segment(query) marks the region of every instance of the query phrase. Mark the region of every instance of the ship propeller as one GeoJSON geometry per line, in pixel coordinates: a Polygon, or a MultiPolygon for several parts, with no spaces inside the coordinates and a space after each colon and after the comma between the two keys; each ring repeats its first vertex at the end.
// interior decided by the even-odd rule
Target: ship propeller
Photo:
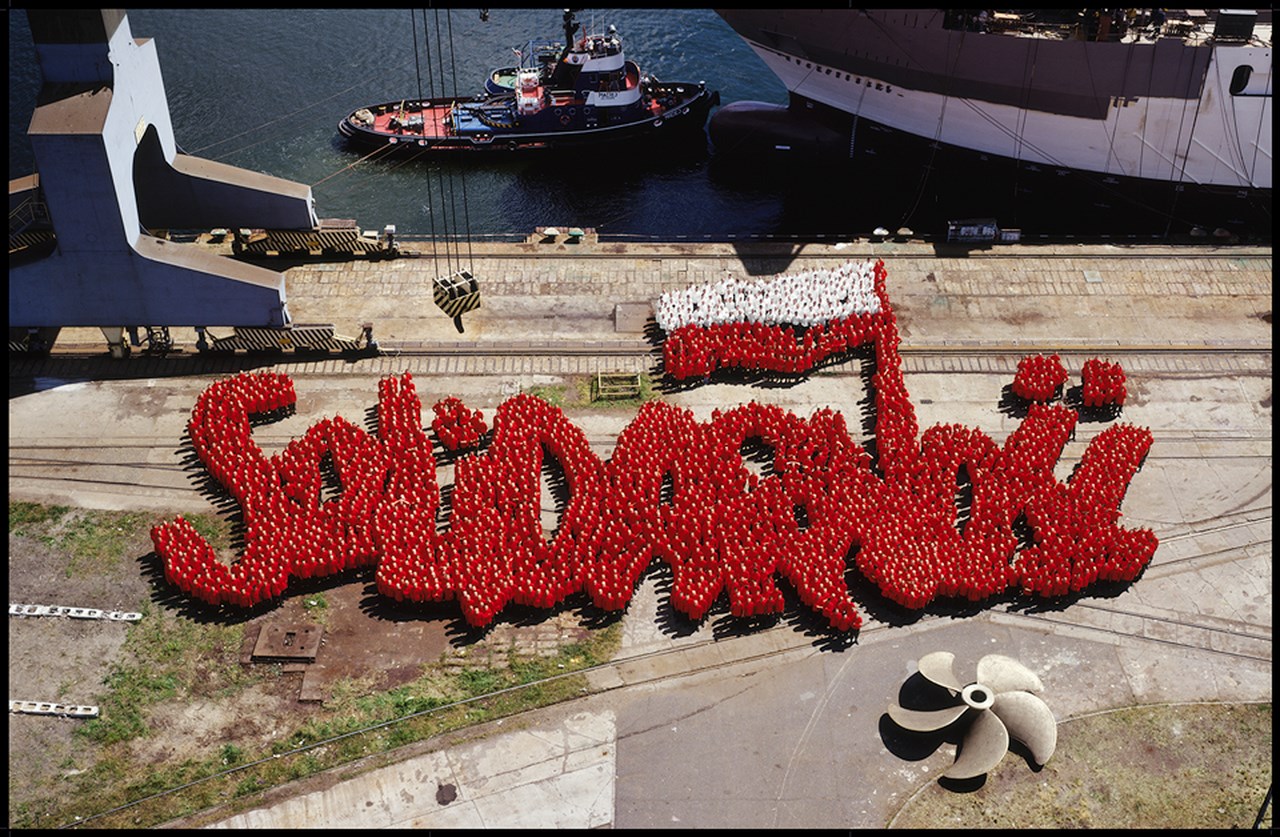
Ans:
{"type": "Polygon", "coordinates": [[[943,775],[952,779],[968,779],[987,773],[999,763],[1008,749],[1010,738],[1020,741],[1029,749],[1036,764],[1044,765],[1056,749],[1057,730],[1054,716],[1045,703],[1032,692],[1043,692],[1043,685],[1036,674],[1018,661],[1003,655],[991,654],[982,657],[977,664],[976,680],[964,685],[954,673],[954,654],[945,651],[926,654],[918,663],[920,674],[931,682],[948,690],[960,703],[939,709],[925,711],[905,709],[895,704],[889,705],[888,714],[892,720],[905,729],[918,732],[931,732],[943,729],[967,717],[968,726],[957,759],[943,775]]]}

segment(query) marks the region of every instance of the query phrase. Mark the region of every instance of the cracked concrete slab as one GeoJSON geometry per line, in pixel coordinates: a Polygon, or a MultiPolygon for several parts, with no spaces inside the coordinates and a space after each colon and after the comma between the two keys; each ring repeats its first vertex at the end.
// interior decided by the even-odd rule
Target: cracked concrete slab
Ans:
{"type": "Polygon", "coordinates": [[[428,753],[340,782],[329,788],[304,794],[273,806],[246,811],[215,824],[222,828],[322,828],[363,827],[490,828],[507,827],[573,829],[593,828],[612,823],[615,746],[615,716],[609,711],[572,713],[554,726],[505,732],[495,723],[492,736],[447,750],[428,753]],[[444,796],[437,791],[449,785],[454,793],[444,796]]]}

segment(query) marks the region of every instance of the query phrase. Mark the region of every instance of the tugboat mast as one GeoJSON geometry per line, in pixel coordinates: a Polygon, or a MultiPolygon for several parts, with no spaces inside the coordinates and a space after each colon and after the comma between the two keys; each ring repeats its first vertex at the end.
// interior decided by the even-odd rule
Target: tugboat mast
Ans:
{"type": "Polygon", "coordinates": [[[573,46],[575,33],[580,24],[575,21],[574,17],[577,10],[573,9],[565,9],[563,19],[565,42],[564,51],[561,57],[562,61],[573,46]]]}

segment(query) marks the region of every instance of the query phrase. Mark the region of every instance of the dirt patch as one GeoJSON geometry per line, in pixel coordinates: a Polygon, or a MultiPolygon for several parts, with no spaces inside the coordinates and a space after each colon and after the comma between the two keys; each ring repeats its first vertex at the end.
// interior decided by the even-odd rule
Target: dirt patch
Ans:
{"type": "Polygon", "coordinates": [[[933,782],[907,803],[891,824],[897,828],[1251,828],[1272,782],[1272,741],[1270,705],[1201,705],[1140,707],[1060,723],[1057,752],[1038,773],[1014,750],[984,779],[958,790],[933,782]]]}
{"type": "Polygon", "coordinates": [[[151,734],[130,742],[131,757],[139,764],[177,764],[186,759],[218,751],[224,744],[231,744],[247,753],[270,747],[273,741],[289,734],[294,726],[308,714],[316,711],[316,707],[297,704],[297,678],[273,678],[255,684],[240,692],[220,699],[200,698],[162,702],[153,707],[148,718],[151,734]]]}
{"type": "Polygon", "coordinates": [[[1010,314],[999,316],[1000,321],[1013,326],[1021,326],[1040,321],[1046,319],[1046,315],[1040,311],[1028,310],[1024,310],[1010,314]]]}
{"type": "MultiPolygon", "coordinates": [[[[103,681],[124,644],[130,627],[127,623],[52,617],[10,617],[9,622],[9,698],[97,705],[104,690],[103,681]]],[[[136,573],[131,577],[67,573],[68,559],[39,538],[9,534],[9,603],[26,604],[50,604],[136,611],[146,597],[147,585],[136,573]]],[[[83,720],[10,714],[9,725],[10,800],[36,798],[44,793],[49,782],[91,768],[98,758],[94,749],[83,747],[72,735],[83,720]]]]}
{"type": "Polygon", "coordinates": [[[334,683],[347,679],[366,678],[371,689],[380,691],[396,687],[420,677],[424,665],[439,662],[451,647],[450,634],[458,631],[450,624],[461,614],[444,604],[418,609],[399,607],[378,592],[371,573],[367,571],[345,584],[289,595],[281,607],[251,623],[249,631],[255,633],[262,624],[296,624],[307,621],[319,621],[324,631],[315,663],[296,667],[325,698],[334,683]],[[322,611],[307,603],[325,603],[322,611]]]}
{"type": "MultiPolygon", "coordinates": [[[[283,598],[251,614],[217,612],[178,593],[165,582],[159,558],[152,552],[147,525],[120,526],[94,512],[92,542],[101,544],[105,526],[111,547],[88,556],[81,544],[87,512],[46,509],[49,518],[12,526],[9,538],[10,602],[28,604],[56,604],[144,612],[143,621],[136,624],[46,617],[11,617],[9,643],[11,697],[103,705],[113,690],[104,682],[115,672],[130,672],[128,679],[143,680],[155,669],[150,688],[163,688],[166,694],[141,706],[141,731],[112,746],[74,734],[86,721],[21,715],[10,716],[10,821],[31,824],[40,811],[58,811],[76,793],[75,778],[109,757],[132,766],[130,780],[177,769],[184,763],[260,756],[312,718],[325,718],[324,703],[299,701],[305,677],[322,701],[338,688],[344,699],[385,691],[418,679],[428,669],[504,667],[512,656],[554,655],[563,644],[590,636],[573,609],[544,610],[510,607],[485,631],[468,627],[456,602],[402,606],[377,592],[372,569],[293,584],[283,598]],[[251,651],[264,625],[320,624],[325,632],[314,664],[250,663],[251,651]]],[[[153,523],[172,515],[145,515],[153,523]]]]}

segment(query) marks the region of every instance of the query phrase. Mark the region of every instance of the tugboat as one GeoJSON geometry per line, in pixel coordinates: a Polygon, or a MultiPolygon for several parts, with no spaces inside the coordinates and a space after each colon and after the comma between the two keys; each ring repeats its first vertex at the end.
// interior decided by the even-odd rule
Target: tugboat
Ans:
{"type": "Polygon", "coordinates": [[[642,74],[636,63],[627,59],[615,27],[602,34],[576,36],[579,26],[571,9],[564,13],[564,43],[556,55],[543,46],[530,50],[535,65],[495,69],[488,74],[484,92],[465,101],[452,97],[403,100],[364,107],[351,112],[337,125],[340,134],[365,147],[400,146],[407,150],[432,152],[577,148],[606,142],[644,138],[651,140],[703,131],[710,109],[719,103],[719,92],[708,90],[705,82],[663,81],[642,74]]]}

